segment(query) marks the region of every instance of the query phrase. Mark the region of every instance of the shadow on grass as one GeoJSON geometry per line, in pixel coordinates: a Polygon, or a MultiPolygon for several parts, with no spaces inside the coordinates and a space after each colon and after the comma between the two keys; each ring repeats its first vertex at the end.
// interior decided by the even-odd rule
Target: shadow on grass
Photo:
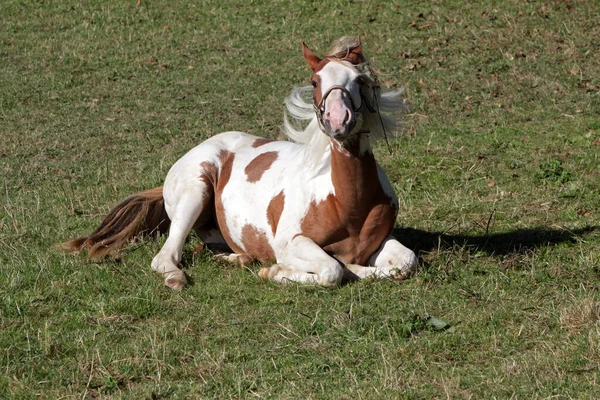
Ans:
{"type": "Polygon", "coordinates": [[[402,244],[411,249],[418,255],[424,253],[430,252],[438,248],[447,249],[456,246],[467,247],[471,252],[482,251],[490,255],[522,254],[543,247],[555,245],[562,243],[575,243],[582,236],[594,232],[600,227],[591,226],[572,230],[566,229],[556,229],[545,227],[540,227],[528,229],[520,229],[504,233],[476,235],[447,234],[439,232],[432,232],[411,228],[395,228],[392,233],[402,244]]]}

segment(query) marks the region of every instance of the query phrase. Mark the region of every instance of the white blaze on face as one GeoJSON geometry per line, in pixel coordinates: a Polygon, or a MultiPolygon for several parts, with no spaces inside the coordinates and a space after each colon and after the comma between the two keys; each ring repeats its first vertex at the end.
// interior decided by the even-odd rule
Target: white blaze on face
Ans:
{"type": "Polygon", "coordinates": [[[357,109],[361,107],[361,102],[359,86],[355,79],[360,75],[355,70],[337,62],[331,62],[326,65],[318,73],[321,79],[321,93],[325,96],[328,91],[333,87],[337,86],[342,87],[350,93],[352,100],[345,91],[334,89],[327,96],[325,100],[324,107],[325,111],[323,116],[326,127],[329,131],[328,133],[335,135],[345,135],[349,133],[348,129],[353,127],[356,116],[355,112],[352,108],[352,101],[357,109]]]}

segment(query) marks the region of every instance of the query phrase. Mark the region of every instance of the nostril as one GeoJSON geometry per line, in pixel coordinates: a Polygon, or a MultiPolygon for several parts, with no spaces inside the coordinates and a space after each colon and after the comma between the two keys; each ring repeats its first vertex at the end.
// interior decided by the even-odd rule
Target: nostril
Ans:
{"type": "Polygon", "coordinates": [[[346,124],[350,121],[351,115],[349,110],[346,110],[346,114],[344,120],[344,124],[346,124]]]}

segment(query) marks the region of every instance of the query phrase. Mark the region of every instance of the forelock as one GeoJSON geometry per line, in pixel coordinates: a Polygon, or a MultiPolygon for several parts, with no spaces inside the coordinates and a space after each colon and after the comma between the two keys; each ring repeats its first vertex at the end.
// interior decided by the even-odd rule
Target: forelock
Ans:
{"type": "Polygon", "coordinates": [[[358,37],[354,36],[345,36],[333,42],[332,46],[324,55],[325,58],[331,58],[341,60],[343,60],[347,58],[352,50],[360,46],[360,42],[358,37]]]}

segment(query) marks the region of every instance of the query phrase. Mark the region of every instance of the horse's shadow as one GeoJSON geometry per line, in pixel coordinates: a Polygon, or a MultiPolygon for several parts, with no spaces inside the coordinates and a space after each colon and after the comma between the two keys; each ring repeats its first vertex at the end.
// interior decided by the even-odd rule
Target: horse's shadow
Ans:
{"type": "MultiPolygon", "coordinates": [[[[598,230],[600,226],[590,226],[576,229],[557,229],[546,227],[541,227],[522,229],[502,233],[478,235],[450,234],[439,232],[430,232],[413,228],[393,228],[392,235],[405,246],[413,250],[419,258],[421,263],[429,264],[423,260],[423,256],[436,250],[448,250],[458,247],[463,248],[472,253],[483,252],[491,256],[501,256],[526,254],[539,248],[551,246],[563,243],[575,243],[583,236],[598,230]]],[[[345,273],[342,283],[346,284],[358,280],[357,276],[345,268],[345,273]]],[[[184,257],[182,265],[193,265],[193,259],[184,257]]],[[[194,280],[186,273],[188,281],[188,286],[194,286],[194,280]]],[[[217,253],[223,249],[213,250],[217,253]]]]}
{"type": "Polygon", "coordinates": [[[450,249],[457,246],[465,248],[472,252],[484,252],[489,255],[502,256],[513,254],[524,254],[539,248],[556,245],[562,243],[576,243],[581,237],[597,230],[599,226],[590,226],[576,229],[557,229],[546,227],[541,227],[522,229],[501,233],[477,235],[449,234],[438,232],[432,232],[411,228],[395,228],[392,233],[402,244],[411,249],[419,256],[429,253],[437,249],[450,249]]]}

